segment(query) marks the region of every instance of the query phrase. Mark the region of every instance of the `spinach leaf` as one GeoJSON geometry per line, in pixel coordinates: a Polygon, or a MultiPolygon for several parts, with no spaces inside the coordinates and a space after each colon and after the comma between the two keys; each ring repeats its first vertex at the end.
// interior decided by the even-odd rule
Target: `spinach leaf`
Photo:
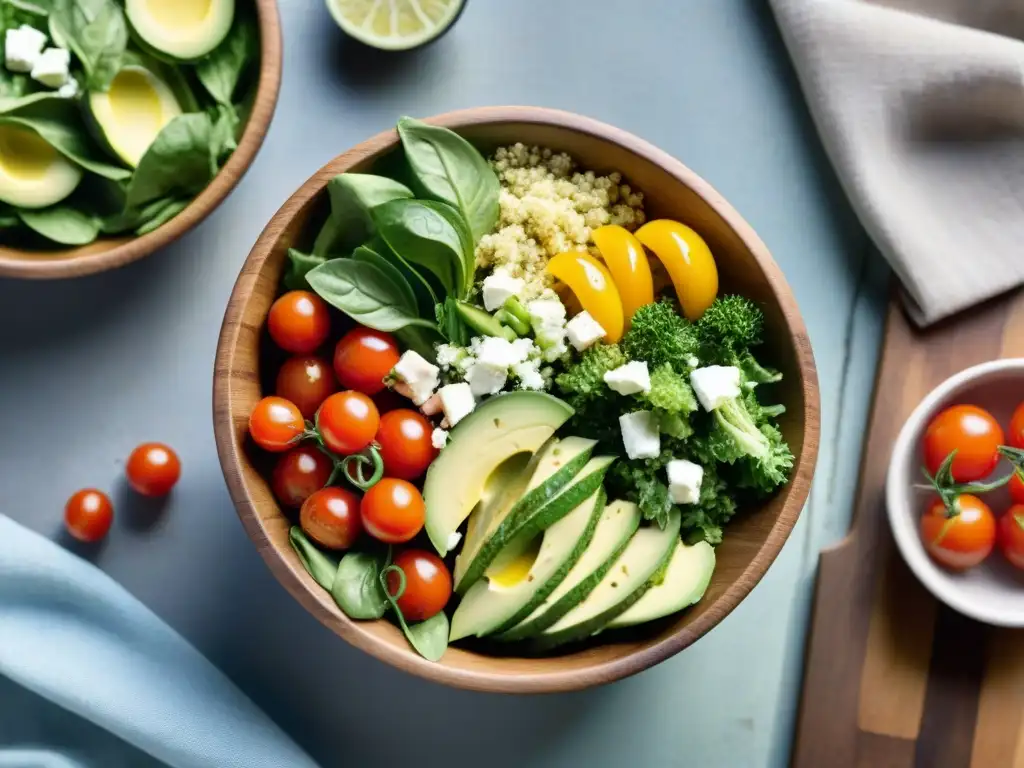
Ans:
{"type": "Polygon", "coordinates": [[[461,297],[464,292],[464,271],[463,240],[450,218],[442,209],[443,204],[432,201],[401,199],[384,203],[371,210],[371,216],[378,233],[392,251],[406,262],[422,266],[438,278],[446,294],[461,297]]]}
{"type": "Polygon", "coordinates": [[[460,298],[465,298],[472,289],[475,275],[475,251],[473,243],[473,237],[465,221],[455,209],[445,203],[427,202],[429,206],[448,221],[458,234],[461,245],[463,288],[460,298]]]}
{"type": "Polygon", "coordinates": [[[53,4],[52,0],[3,0],[4,3],[16,9],[38,16],[46,16],[51,13],[53,4]]]}
{"type": "Polygon", "coordinates": [[[207,185],[216,173],[216,166],[211,151],[213,129],[208,115],[204,113],[181,114],[172,120],[162,129],[141,159],[128,187],[127,194],[128,207],[135,207],[155,199],[177,193],[188,195],[198,193],[207,185]]]}
{"type": "Polygon", "coordinates": [[[0,229],[9,229],[21,226],[21,221],[18,216],[15,208],[5,205],[0,205],[0,229]]]}
{"type": "Polygon", "coordinates": [[[325,256],[332,251],[348,252],[371,238],[375,232],[374,223],[370,212],[379,205],[397,199],[412,198],[412,192],[405,186],[388,178],[369,174],[345,173],[337,176],[328,183],[328,192],[331,203],[331,216],[314,246],[314,253],[325,256]]]}
{"type": "Polygon", "coordinates": [[[379,581],[384,594],[393,611],[406,638],[416,651],[429,661],[440,661],[447,648],[450,631],[449,620],[443,611],[424,621],[411,625],[406,622],[404,615],[397,602],[406,589],[406,577],[404,571],[397,565],[389,565],[380,572],[379,581]],[[386,578],[391,572],[399,574],[399,588],[393,596],[390,592],[386,578]]]}
{"type": "Polygon", "coordinates": [[[222,165],[230,155],[238,147],[236,138],[238,119],[233,107],[229,105],[218,104],[211,111],[212,132],[211,139],[212,145],[211,149],[218,167],[222,165]]]}
{"type": "Polygon", "coordinates": [[[254,22],[251,18],[238,14],[235,18],[233,25],[226,38],[209,54],[198,62],[195,69],[196,75],[207,91],[219,104],[231,106],[234,94],[240,80],[248,64],[256,60],[258,53],[258,37],[254,22]]]}
{"type": "Polygon", "coordinates": [[[399,255],[394,252],[378,234],[366,244],[373,251],[383,256],[394,264],[404,276],[407,282],[412,288],[417,300],[417,304],[421,316],[429,317],[433,312],[433,308],[438,302],[438,293],[444,294],[444,289],[433,275],[425,270],[421,271],[415,268],[399,255]]]}
{"type": "Polygon", "coordinates": [[[166,203],[156,214],[136,228],[135,234],[141,236],[150,233],[174,218],[186,208],[190,204],[191,200],[187,199],[172,199],[166,203]]]}
{"type": "Polygon", "coordinates": [[[435,345],[442,343],[446,340],[434,325],[410,325],[393,332],[396,337],[406,349],[413,350],[432,363],[436,362],[436,352],[435,345]]]}
{"type": "Polygon", "coordinates": [[[325,263],[325,259],[315,255],[304,253],[291,247],[287,253],[289,261],[283,281],[285,287],[289,290],[310,290],[306,277],[311,270],[325,263]]]}
{"type": "Polygon", "coordinates": [[[493,230],[498,218],[498,202],[500,187],[496,174],[481,154],[467,140],[447,129],[430,125],[404,116],[398,121],[397,128],[414,182],[414,189],[422,196],[451,205],[462,215],[472,234],[474,245],[484,235],[493,230]]]}
{"type": "Polygon", "coordinates": [[[118,234],[139,228],[159,215],[173,202],[173,198],[159,198],[140,207],[129,208],[123,207],[116,212],[103,217],[100,230],[107,234],[118,234]]]}
{"type": "Polygon", "coordinates": [[[128,40],[128,29],[124,14],[118,4],[112,0],[54,0],[49,16],[49,25],[51,36],[55,41],[71,49],[82,64],[87,76],[86,85],[89,90],[106,91],[120,68],[128,40]]]}
{"type": "Polygon", "coordinates": [[[337,570],[331,592],[332,597],[341,610],[350,618],[363,620],[381,618],[387,609],[388,601],[381,587],[379,575],[385,565],[384,552],[349,552],[342,558],[337,570]]]}
{"type": "Polygon", "coordinates": [[[458,301],[450,296],[443,304],[438,304],[436,308],[439,329],[449,343],[458,346],[469,346],[471,334],[457,308],[458,301]]]}
{"type": "Polygon", "coordinates": [[[60,98],[55,91],[40,91],[21,95],[0,95],[0,113],[6,113],[15,111],[41,101],[60,98]]]}
{"type": "Polygon", "coordinates": [[[383,272],[400,288],[404,298],[404,306],[417,307],[417,299],[410,285],[402,271],[384,256],[364,245],[357,248],[353,251],[351,258],[357,261],[362,261],[374,265],[383,272]]]}
{"type": "Polygon", "coordinates": [[[332,589],[339,563],[337,558],[321,550],[313,544],[299,526],[292,526],[289,532],[289,541],[303,566],[310,575],[320,586],[329,591],[332,589]]]}
{"type": "Polygon", "coordinates": [[[60,204],[47,208],[32,210],[23,209],[16,212],[23,223],[34,231],[54,242],[66,245],[83,245],[93,242],[99,234],[100,224],[98,219],[69,206],[60,204]]]}

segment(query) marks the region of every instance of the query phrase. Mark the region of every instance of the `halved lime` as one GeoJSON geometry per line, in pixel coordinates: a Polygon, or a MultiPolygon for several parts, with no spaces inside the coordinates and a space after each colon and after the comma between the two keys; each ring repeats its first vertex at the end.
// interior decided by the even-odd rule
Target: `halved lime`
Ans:
{"type": "Polygon", "coordinates": [[[420,46],[440,36],[454,23],[467,0],[326,0],[327,7],[338,24],[347,34],[369,46],[385,50],[406,50],[420,46]]]}

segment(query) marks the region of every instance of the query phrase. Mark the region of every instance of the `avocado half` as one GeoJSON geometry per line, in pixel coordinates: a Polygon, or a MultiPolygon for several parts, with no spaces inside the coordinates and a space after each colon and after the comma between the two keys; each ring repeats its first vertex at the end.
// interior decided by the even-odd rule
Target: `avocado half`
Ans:
{"type": "Polygon", "coordinates": [[[18,124],[16,117],[0,124],[0,201],[20,208],[31,209],[43,208],[61,201],[75,190],[83,176],[82,170],[63,156],[30,127],[18,124]]]}
{"type": "Polygon", "coordinates": [[[198,60],[211,52],[226,38],[233,22],[235,11],[235,0],[125,0],[125,14],[134,36],[142,47],[161,59],[188,62],[198,60]]]}

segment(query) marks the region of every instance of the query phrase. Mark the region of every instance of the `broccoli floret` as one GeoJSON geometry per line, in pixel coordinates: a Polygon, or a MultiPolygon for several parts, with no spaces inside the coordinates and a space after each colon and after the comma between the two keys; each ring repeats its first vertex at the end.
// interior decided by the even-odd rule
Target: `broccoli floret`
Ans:
{"type": "Polygon", "coordinates": [[[782,380],[782,373],[776,370],[767,368],[761,365],[753,356],[749,351],[737,356],[733,364],[740,368],[744,381],[751,383],[753,385],[775,383],[782,380]]]}
{"type": "Polygon", "coordinates": [[[656,408],[675,413],[688,414],[697,410],[698,404],[693,390],[685,377],[673,371],[671,366],[664,364],[653,371],[650,376],[651,390],[643,396],[643,400],[656,408]]]}
{"type": "Polygon", "coordinates": [[[655,409],[654,413],[661,433],[681,440],[690,437],[694,432],[693,427],[685,416],[677,412],[672,412],[655,409]]]}
{"type": "Polygon", "coordinates": [[[737,508],[734,498],[728,494],[728,485],[719,477],[715,465],[712,463],[705,465],[699,500],[695,505],[682,505],[682,535],[688,544],[693,544],[703,539],[714,546],[722,541],[722,528],[735,513],[737,508]]]}
{"type": "Polygon", "coordinates": [[[622,348],[629,359],[646,361],[652,370],[667,364],[679,372],[684,372],[688,367],[687,359],[698,354],[700,342],[694,326],[678,313],[670,301],[664,300],[638,308],[633,315],[630,328],[621,341],[622,348]]]}
{"type": "Polygon", "coordinates": [[[604,381],[604,374],[627,363],[627,359],[618,345],[597,344],[585,351],[579,361],[571,365],[555,379],[555,385],[571,404],[581,398],[586,399],[607,394],[608,388],[604,381]]]}
{"type": "Polygon", "coordinates": [[[749,348],[760,344],[764,321],[763,313],[752,301],[740,296],[731,295],[717,298],[696,323],[696,330],[700,345],[699,355],[702,362],[708,361],[728,365],[735,364],[736,358],[746,352],[749,348]]]}
{"type": "Polygon", "coordinates": [[[768,495],[787,481],[794,462],[794,456],[777,428],[769,424],[762,424],[760,430],[770,445],[767,457],[760,459],[746,457],[738,462],[739,478],[737,483],[739,487],[751,489],[759,496],[768,495]]]}

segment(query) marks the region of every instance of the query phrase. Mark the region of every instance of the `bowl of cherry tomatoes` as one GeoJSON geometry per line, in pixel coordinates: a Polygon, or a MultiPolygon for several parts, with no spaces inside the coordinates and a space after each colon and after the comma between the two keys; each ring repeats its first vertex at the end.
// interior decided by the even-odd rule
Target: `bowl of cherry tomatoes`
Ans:
{"type": "Polygon", "coordinates": [[[886,496],[890,524],[900,552],[916,576],[937,598],[964,615],[989,624],[1024,628],[1024,359],[1004,359],[970,367],[942,383],[921,402],[905,424],[895,444],[887,480],[886,496]]]}

